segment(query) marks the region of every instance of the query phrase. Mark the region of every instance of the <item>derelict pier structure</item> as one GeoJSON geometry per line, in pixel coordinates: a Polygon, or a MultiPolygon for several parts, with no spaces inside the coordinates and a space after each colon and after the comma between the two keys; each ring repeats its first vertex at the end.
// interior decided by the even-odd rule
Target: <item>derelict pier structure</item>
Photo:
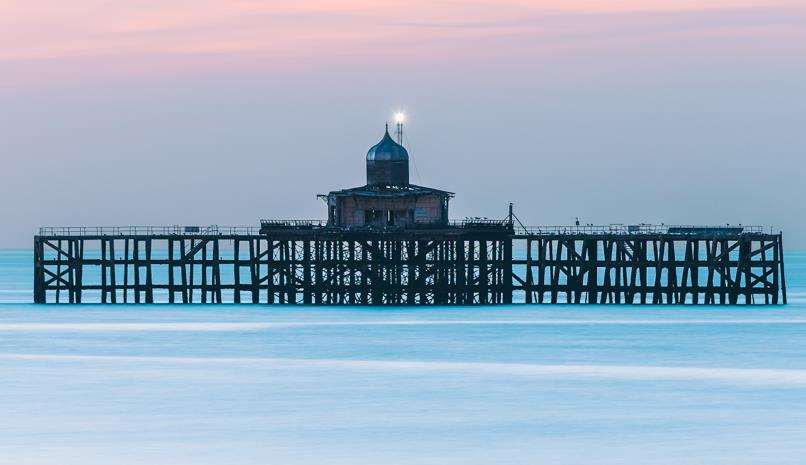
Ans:
{"type": "Polygon", "coordinates": [[[262,220],[260,227],[42,227],[34,240],[34,302],[39,303],[231,303],[381,305],[441,305],[569,303],[580,304],[786,304],[786,289],[782,235],[759,227],[637,225],[525,227],[514,217],[512,206],[504,219],[449,221],[448,210],[453,193],[409,183],[408,151],[386,132],[381,141],[370,149],[366,157],[367,185],[320,195],[327,205],[327,221],[262,220]]]}

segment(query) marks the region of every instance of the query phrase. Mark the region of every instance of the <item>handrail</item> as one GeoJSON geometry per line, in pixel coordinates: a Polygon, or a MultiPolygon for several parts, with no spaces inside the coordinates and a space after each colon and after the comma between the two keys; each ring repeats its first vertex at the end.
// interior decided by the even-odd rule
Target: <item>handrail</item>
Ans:
{"type": "Polygon", "coordinates": [[[199,226],[182,226],[178,225],[164,226],[146,226],[132,225],[130,226],[47,226],[39,228],[39,236],[120,236],[143,235],[241,235],[256,234],[260,228],[249,226],[221,226],[217,225],[199,226]]]}
{"type": "Polygon", "coordinates": [[[273,226],[284,227],[322,227],[327,226],[327,220],[317,219],[260,219],[261,227],[269,227],[273,226]]]}
{"type": "MultiPolygon", "coordinates": [[[[326,220],[302,220],[260,219],[261,227],[249,226],[221,226],[217,225],[199,226],[183,226],[179,225],[159,226],[47,226],[39,228],[39,236],[120,236],[143,235],[252,235],[259,234],[262,228],[324,228],[328,227],[326,220]]],[[[768,229],[772,235],[774,228],[755,225],[665,225],[641,224],[635,225],[611,224],[609,225],[567,225],[527,226],[513,225],[512,230],[517,235],[587,234],[592,235],[609,234],[672,234],[676,235],[695,234],[729,234],[762,233],[768,229]]],[[[482,218],[467,218],[469,219],[449,221],[448,227],[455,228],[511,227],[506,220],[493,220],[482,218]]]]}
{"type": "MultiPolygon", "coordinates": [[[[763,233],[766,228],[762,226],[754,225],[669,225],[641,224],[635,225],[611,224],[609,225],[564,225],[515,227],[515,233],[521,235],[577,234],[589,234],[593,235],[606,234],[722,234],[763,233]]],[[[769,226],[770,234],[774,229],[769,226]]]]}

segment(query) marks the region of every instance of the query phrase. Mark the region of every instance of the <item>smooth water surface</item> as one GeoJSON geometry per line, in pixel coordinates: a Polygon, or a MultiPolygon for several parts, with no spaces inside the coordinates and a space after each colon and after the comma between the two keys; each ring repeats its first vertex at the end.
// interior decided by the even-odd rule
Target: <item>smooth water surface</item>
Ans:
{"type": "Polygon", "coordinates": [[[327,308],[319,307],[122,305],[34,306],[31,302],[31,254],[27,251],[0,251],[0,463],[5,464],[566,464],[806,464],[806,253],[787,253],[788,307],[519,306],[479,308],[327,308]]]}

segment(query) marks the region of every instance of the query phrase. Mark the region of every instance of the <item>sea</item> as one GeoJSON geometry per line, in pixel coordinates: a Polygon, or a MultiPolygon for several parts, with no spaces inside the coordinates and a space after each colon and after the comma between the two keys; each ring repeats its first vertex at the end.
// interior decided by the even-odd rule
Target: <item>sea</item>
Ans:
{"type": "Polygon", "coordinates": [[[348,307],[221,305],[36,305],[32,303],[32,252],[25,250],[0,250],[0,464],[116,465],[251,464],[416,465],[633,464],[639,465],[806,464],[806,251],[786,253],[789,305],[748,307],[515,305],[488,307],[348,307]]]}

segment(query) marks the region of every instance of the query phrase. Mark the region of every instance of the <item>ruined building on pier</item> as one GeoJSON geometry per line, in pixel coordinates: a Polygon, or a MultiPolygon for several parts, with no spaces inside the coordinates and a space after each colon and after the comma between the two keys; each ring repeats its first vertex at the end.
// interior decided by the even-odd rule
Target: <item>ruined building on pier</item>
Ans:
{"type": "Polygon", "coordinates": [[[328,206],[328,226],[335,227],[409,228],[428,226],[447,226],[449,219],[448,212],[449,200],[453,197],[453,193],[432,188],[409,184],[409,156],[407,150],[390,136],[387,127],[382,140],[369,149],[366,158],[366,185],[359,187],[330,192],[325,198],[328,206]]]}
{"type": "MultiPolygon", "coordinates": [[[[327,205],[327,221],[262,220],[260,227],[42,227],[34,239],[34,302],[39,303],[59,302],[144,303],[257,303],[379,305],[456,305],[530,303],[644,304],[772,304],[787,303],[782,235],[756,227],[634,225],[525,227],[509,212],[502,220],[449,220],[449,205],[454,193],[409,183],[409,155],[400,138],[396,142],[387,131],[366,155],[366,185],[320,195],[327,205]]],[[[525,201],[542,202],[540,194],[525,201]]]]}

